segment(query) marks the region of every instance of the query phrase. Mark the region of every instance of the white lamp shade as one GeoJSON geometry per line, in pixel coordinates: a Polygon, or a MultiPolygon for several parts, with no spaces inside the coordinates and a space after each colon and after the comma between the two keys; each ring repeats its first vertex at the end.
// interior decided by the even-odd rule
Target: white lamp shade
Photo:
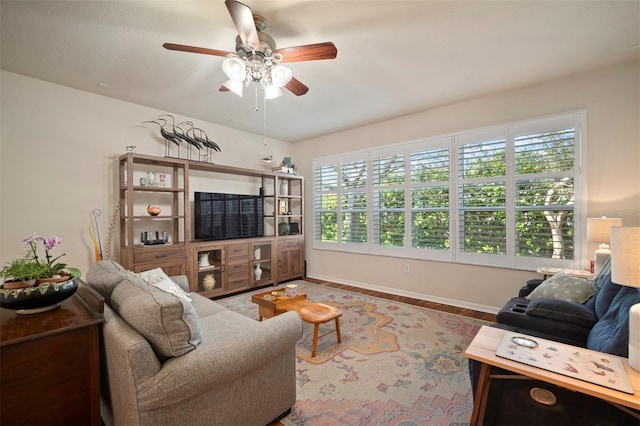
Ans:
{"type": "Polygon", "coordinates": [[[283,93],[281,89],[272,85],[267,85],[265,88],[265,99],[272,99],[283,95],[283,93]]]}
{"type": "Polygon", "coordinates": [[[284,87],[292,78],[292,71],[288,68],[284,66],[278,64],[273,67],[271,71],[271,76],[272,84],[277,87],[284,87]]]}
{"type": "Polygon", "coordinates": [[[246,75],[246,67],[243,61],[239,58],[235,57],[231,57],[224,60],[222,67],[226,75],[232,80],[241,82],[245,79],[246,75]]]}
{"type": "Polygon", "coordinates": [[[630,227],[615,227],[611,228],[611,278],[612,282],[621,285],[640,288],[640,226],[634,226],[630,227]]]}
{"type": "Polygon", "coordinates": [[[604,217],[600,218],[587,218],[587,241],[609,244],[610,240],[610,229],[615,226],[622,226],[622,218],[609,218],[604,217]]]}
{"type": "MultiPolygon", "coordinates": [[[[632,287],[640,288],[640,226],[632,227],[615,227],[611,228],[611,281],[616,284],[632,287]]],[[[640,372],[640,303],[631,306],[629,313],[629,335],[628,358],[629,366],[640,372]]]]}
{"type": "Polygon", "coordinates": [[[239,96],[242,97],[243,88],[243,84],[241,81],[231,80],[231,79],[226,81],[226,82],[222,85],[226,87],[231,91],[235,93],[239,96]]]}

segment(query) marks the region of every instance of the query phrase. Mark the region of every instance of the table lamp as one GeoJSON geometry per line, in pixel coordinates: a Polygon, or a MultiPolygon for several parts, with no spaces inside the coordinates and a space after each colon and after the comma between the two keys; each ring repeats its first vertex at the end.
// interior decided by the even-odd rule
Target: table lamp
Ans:
{"type": "Polygon", "coordinates": [[[594,273],[597,275],[601,270],[611,253],[609,248],[610,238],[610,228],[616,226],[622,226],[622,218],[608,218],[604,216],[601,218],[587,218],[587,241],[599,243],[599,248],[595,251],[594,258],[594,273]]]}
{"type": "MultiPolygon", "coordinates": [[[[631,227],[615,227],[611,228],[611,247],[613,252],[611,256],[611,281],[617,284],[632,287],[640,288],[640,226],[633,226],[631,227]]],[[[628,357],[629,365],[635,370],[640,371],[640,303],[631,306],[629,314],[629,350],[628,357]]]]}

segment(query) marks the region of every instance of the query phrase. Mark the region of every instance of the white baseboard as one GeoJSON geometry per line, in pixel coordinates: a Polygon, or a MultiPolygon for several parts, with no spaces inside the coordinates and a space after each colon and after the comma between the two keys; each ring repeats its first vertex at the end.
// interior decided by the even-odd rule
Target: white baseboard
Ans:
{"type": "Polygon", "coordinates": [[[316,274],[308,274],[307,276],[310,278],[332,282],[370,290],[383,292],[385,293],[438,303],[492,314],[496,314],[500,309],[493,306],[484,305],[466,302],[458,300],[439,297],[403,290],[375,285],[328,276],[316,274]]]}

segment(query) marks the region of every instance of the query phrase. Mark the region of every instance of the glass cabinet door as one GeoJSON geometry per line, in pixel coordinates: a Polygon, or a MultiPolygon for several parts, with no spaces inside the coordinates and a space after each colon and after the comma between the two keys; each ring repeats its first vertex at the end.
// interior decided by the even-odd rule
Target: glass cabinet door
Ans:
{"type": "Polygon", "coordinates": [[[252,243],[250,252],[252,269],[252,286],[259,286],[271,283],[273,283],[274,275],[274,271],[272,270],[273,256],[272,240],[263,242],[256,242],[252,243]]]}
{"type": "Polygon", "coordinates": [[[194,259],[197,263],[196,267],[197,287],[195,291],[204,293],[205,298],[208,293],[214,293],[221,292],[224,288],[224,271],[223,267],[224,263],[223,255],[224,251],[222,247],[218,246],[213,246],[209,247],[201,247],[194,250],[194,259]]]}

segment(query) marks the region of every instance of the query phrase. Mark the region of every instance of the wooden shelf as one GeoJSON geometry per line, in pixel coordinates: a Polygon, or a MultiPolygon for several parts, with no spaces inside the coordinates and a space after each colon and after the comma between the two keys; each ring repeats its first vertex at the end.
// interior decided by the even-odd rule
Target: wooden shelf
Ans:
{"type": "Polygon", "coordinates": [[[304,238],[302,234],[294,235],[296,244],[279,244],[279,240],[289,236],[278,236],[278,222],[286,221],[299,223],[299,232],[304,231],[304,177],[295,175],[284,175],[278,172],[255,170],[168,157],[156,157],[134,153],[128,153],[119,157],[120,179],[120,233],[121,263],[126,268],[137,272],[161,266],[168,275],[187,274],[192,289],[208,297],[229,294],[259,286],[274,285],[283,280],[302,277],[304,273],[304,238]],[[193,195],[189,188],[189,182],[192,177],[201,180],[209,172],[213,179],[217,174],[256,178],[256,186],[262,188],[264,237],[216,241],[193,241],[191,234],[192,207],[190,199],[193,195]],[[140,231],[167,231],[172,245],[139,245],[140,231]],[[149,171],[167,175],[166,186],[142,186],[137,183],[149,171]],[[218,250],[215,259],[210,259],[212,267],[199,269],[197,265],[199,252],[218,250]],[[149,202],[162,208],[162,215],[150,216],[142,213],[149,202]],[[213,289],[203,288],[203,280],[207,274],[213,274],[216,283],[213,289]],[[292,215],[278,214],[281,203],[285,203],[292,215]],[[255,260],[253,250],[258,247],[264,250],[260,259],[255,260]],[[255,270],[258,264],[263,274],[257,279],[255,270]],[[288,195],[279,195],[281,189],[288,195]],[[244,243],[247,248],[239,251],[244,243]]]}

